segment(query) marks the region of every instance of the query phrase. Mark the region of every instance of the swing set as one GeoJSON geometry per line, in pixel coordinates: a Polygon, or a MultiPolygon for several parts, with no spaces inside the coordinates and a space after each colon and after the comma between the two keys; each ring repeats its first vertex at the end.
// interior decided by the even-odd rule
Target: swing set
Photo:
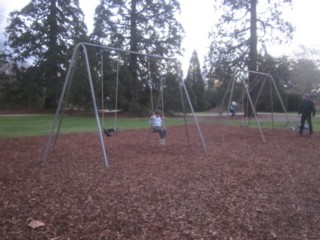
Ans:
{"type": "MultiPolygon", "coordinates": [[[[115,124],[113,128],[105,128],[104,124],[101,124],[99,116],[99,109],[98,111],[96,100],[91,71],[87,48],[90,47],[113,52],[133,54],[150,58],[170,61],[175,63],[177,75],[180,85],[180,91],[181,101],[187,138],[190,145],[190,142],[187,125],[186,114],[186,110],[183,98],[183,92],[186,97],[187,102],[192,113],[201,141],[203,148],[207,154],[207,148],[197,119],[192,106],[186,87],[179,73],[178,64],[177,60],[174,58],[169,58],[151,54],[145,54],[133,51],[129,51],[102,45],[81,42],[75,45],[67,72],[66,78],[62,90],[52,125],[51,131],[48,137],[48,141],[45,147],[43,161],[47,162],[49,154],[54,148],[59,135],[61,125],[63,117],[63,109],[65,109],[68,103],[68,97],[78,63],[79,59],[84,59],[85,63],[88,81],[96,123],[98,130],[99,139],[103,156],[105,167],[109,166],[103,137],[103,133],[109,137],[114,135],[117,131],[116,122],[117,124],[118,101],[119,69],[119,61],[117,62],[116,99],[115,110],[110,110],[115,112],[115,124]],[[79,57],[82,52],[83,57],[79,57]]],[[[104,103],[102,103],[102,109],[101,109],[103,121],[104,123],[104,113],[110,111],[104,109],[104,103]]],[[[161,103],[163,107],[163,83],[161,83],[161,103]]],[[[103,80],[103,64],[100,65],[102,70],[101,74],[103,80]]],[[[102,89],[102,100],[104,94],[102,89]]]]}
{"type": "MultiPolygon", "coordinates": [[[[226,121],[227,121],[230,115],[229,109],[231,105],[234,100],[234,86],[236,82],[240,83],[242,86],[242,91],[241,98],[239,102],[244,103],[247,98],[246,105],[241,108],[248,113],[250,109],[254,117],[261,136],[262,142],[265,143],[265,139],[257,114],[256,107],[260,96],[265,86],[266,81],[269,81],[269,90],[271,111],[272,127],[274,123],[273,96],[273,90],[274,90],[279,101],[285,117],[287,121],[285,126],[289,126],[292,129],[291,123],[287,114],[287,112],[273,77],[269,74],[261,72],[245,70],[239,71],[235,73],[233,80],[229,82],[228,86],[222,101],[219,112],[222,113],[225,108],[227,116],[224,120],[224,125],[222,137],[222,141],[224,141],[226,121]],[[250,84],[245,80],[248,79],[248,74],[251,74],[257,77],[261,77],[261,79],[258,79],[253,83],[250,84]],[[258,92],[254,102],[250,93],[257,87],[259,82],[261,82],[260,87],[257,92],[258,92]],[[226,106],[226,100],[228,94],[229,96],[228,104],[226,106]]],[[[250,116],[246,116],[246,121],[244,121],[244,115],[242,118],[242,124],[248,127],[251,122],[250,116]]],[[[221,114],[218,116],[220,117],[223,115],[221,114]]]]}

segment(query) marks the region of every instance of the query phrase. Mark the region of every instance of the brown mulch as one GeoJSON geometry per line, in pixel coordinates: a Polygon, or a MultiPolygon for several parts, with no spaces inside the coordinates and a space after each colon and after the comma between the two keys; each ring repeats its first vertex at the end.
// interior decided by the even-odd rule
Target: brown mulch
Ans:
{"type": "Polygon", "coordinates": [[[298,137],[295,131],[286,129],[262,130],[267,143],[262,143],[258,129],[241,127],[227,127],[225,131],[224,142],[221,141],[222,127],[204,124],[201,129],[205,139],[208,153],[206,155],[195,127],[189,126],[190,145],[187,139],[184,127],[169,127],[166,147],[158,145],[158,134],[152,134],[148,145],[146,141],[148,130],[121,131],[115,136],[105,139],[109,168],[105,168],[97,133],[60,135],[54,150],[50,153],[47,163],[43,161],[44,150],[48,137],[35,137],[0,140],[0,239],[20,240],[31,239],[71,240],[140,239],[259,239],[263,240],[274,239],[298,240],[307,239],[320,239],[320,174],[319,153],[320,135],[298,137]]]}

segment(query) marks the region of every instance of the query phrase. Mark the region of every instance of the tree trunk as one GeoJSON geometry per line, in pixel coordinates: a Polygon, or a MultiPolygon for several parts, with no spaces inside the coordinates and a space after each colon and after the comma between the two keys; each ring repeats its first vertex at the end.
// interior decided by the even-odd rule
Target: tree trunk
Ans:
{"type": "MultiPolygon", "coordinates": [[[[251,17],[250,22],[250,32],[249,53],[248,70],[251,71],[257,71],[257,0],[251,0],[251,6],[250,13],[251,17]]],[[[253,103],[255,103],[257,95],[257,90],[253,89],[249,92],[253,103]]],[[[251,88],[250,86],[254,83],[255,79],[255,75],[250,72],[249,75],[249,89],[251,88]]],[[[247,112],[245,112],[245,116],[249,116],[252,117],[253,115],[253,108],[249,107],[247,112]]]]}
{"type": "MultiPolygon", "coordinates": [[[[130,92],[131,99],[136,101],[138,98],[138,92],[137,88],[138,84],[138,74],[137,55],[135,54],[130,54],[129,69],[130,72],[132,77],[132,88],[129,90],[130,92]]],[[[137,52],[137,24],[137,17],[136,0],[132,0],[131,3],[131,20],[130,25],[131,23],[130,29],[131,33],[130,42],[130,51],[134,51],[137,52]]]]}
{"type": "Polygon", "coordinates": [[[57,64],[58,57],[57,36],[59,31],[57,21],[57,11],[56,0],[50,0],[50,12],[48,17],[49,37],[48,49],[45,55],[45,61],[43,64],[46,69],[44,78],[45,77],[49,91],[47,94],[46,105],[47,108],[54,107],[56,106],[56,101],[58,97],[59,93],[59,79],[58,75],[59,71],[59,68],[57,64]]]}

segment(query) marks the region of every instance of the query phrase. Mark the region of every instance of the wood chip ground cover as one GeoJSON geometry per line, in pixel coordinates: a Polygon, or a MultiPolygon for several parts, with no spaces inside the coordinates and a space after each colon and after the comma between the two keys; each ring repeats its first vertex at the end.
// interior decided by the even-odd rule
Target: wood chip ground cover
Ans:
{"type": "Polygon", "coordinates": [[[34,240],[113,239],[253,239],[288,239],[292,240],[309,239],[320,239],[320,175],[319,154],[320,135],[298,137],[297,132],[285,129],[263,130],[266,143],[262,143],[258,128],[226,127],[224,142],[220,141],[224,128],[202,124],[201,128],[208,150],[206,155],[194,125],[189,127],[190,145],[187,139],[184,127],[169,127],[166,147],[158,145],[158,134],[152,134],[148,145],[146,142],[148,130],[121,131],[115,136],[105,139],[109,165],[109,169],[105,169],[97,133],[60,135],[54,150],[50,155],[46,164],[42,160],[47,137],[34,137],[0,140],[0,239],[34,240]]]}

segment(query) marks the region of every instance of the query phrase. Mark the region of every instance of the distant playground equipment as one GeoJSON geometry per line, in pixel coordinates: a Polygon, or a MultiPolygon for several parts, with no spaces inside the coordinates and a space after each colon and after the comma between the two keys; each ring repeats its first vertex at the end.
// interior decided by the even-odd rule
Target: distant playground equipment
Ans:
{"type": "MultiPolygon", "coordinates": [[[[222,137],[223,142],[226,130],[226,122],[230,116],[235,116],[235,108],[237,107],[237,103],[235,100],[234,91],[235,83],[240,83],[242,86],[242,90],[241,97],[238,102],[242,103],[242,108],[247,114],[250,110],[253,115],[260,133],[261,138],[263,143],[265,143],[265,139],[257,114],[256,107],[260,96],[265,87],[266,80],[270,82],[269,86],[270,102],[271,110],[272,128],[274,125],[273,96],[273,91],[275,91],[277,97],[281,105],[282,110],[285,117],[287,121],[285,125],[286,126],[291,129],[293,129],[292,125],[287,114],[286,108],[285,108],[277,87],[273,78],[270,74],[260,72],[245,70],[238,70],[235,74],[233,79],[229,83],[220,106],[219,113],[217,120],[222,117],[224,111],[228,113],[224,119],[224,125],[222,137]],[[249,73],[257,77],[255,82],[250,84],[248,78],[249,73]],[[254,101],[252,98],[251,93],[254,89],[258,91],[254,101]],[[260,88],[258,85],[260,82],[260,88]]],[[[249,126],[251,122],[252,118],[251,116],[242,116],[242,126],[249,126]]]]}
{"type": "MultiPolygon", "coordinates": [[[[192,113],[202,145],[207,154],[207,148],[195,114],[185,85],[183,81],[178,68],[179,64],[176,58],[169,58],[151,54],[145,54],[133,51],[128,51],[112,47],[88,43],[78,43],[74,48],[72,56],[60,97],[54,118],[50,134],[49,135],[47,144],[45,148],[43,161],[47,161],[49,152],[53,150],[59,135],[61,125],[64,113],[63,109],[65,109],[68,103],[68,97],[72,83],[73,82],[76,69],[79,59],[84,59],[87,73],[87,79],[89,84],[89,88],[92,100],[93,109],[98,130],[99,139],[102,151],[105,167],[109,167],[103,136],[104,132],[107,136],[111,136],[117,132],[116,126],[112,128],[104,128],[100,121],[96,100],[91,71],[93,70],[90,66],[87,47],[91,47],[99,50],[120,53],[133,54],[152,59],[157,59],[172,62],[175,64],[177,77],[179,81],[181,101],[187,138],[190,145],[190,142],[187,125],[186,114],[186,110],[184,102],[183,95],[186,97],[189,108],[192,113]]],[[[107,111],[114,111],[115,115],[115,126],[116,124],[116,113],[119,111],[116,104],[115,110],[102,109],[99,111],[103,114],[107,111]]],[[[117,75],[120,69],[117,66],[117,75]]],[[[119,84],[117,76],[117,85],[119,84]]]]}

